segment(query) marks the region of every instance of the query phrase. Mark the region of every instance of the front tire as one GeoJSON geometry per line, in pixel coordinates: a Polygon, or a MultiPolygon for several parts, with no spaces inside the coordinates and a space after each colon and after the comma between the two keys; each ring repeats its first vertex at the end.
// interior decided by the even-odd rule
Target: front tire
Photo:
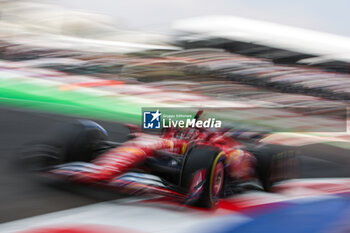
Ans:
{"type": "Polygon", "coordinates": [[[190,200],[189,204],[194,206],[206,208],[212,208],[216,206],[218,202],[221,195],[224,184],[224,177],[225,173],[224,168],[225,164],[225,159],[221,152],[214,148],[207,146],[196,146],[191,148],[185,156],[181,177],[181,186],[187,190],[189,190],[190,195],[197,192],[199,196],[192,200],[190,200]]]}
{"type": "Polygon", "coordinates": [[[53,128],[48,132],[48,136],[38,142],[26,146],[22,151],[22,156],[21,163],[25,166],[26,170],[35,171],[44,171],[51,168],[52,166],[64,163],[78,161],[88,162],[95,158],[98,150],[107,138],[106,131],[96,123],[91,121],[84,121],[86,120],[67,124],[60,124],[53,128]]]}

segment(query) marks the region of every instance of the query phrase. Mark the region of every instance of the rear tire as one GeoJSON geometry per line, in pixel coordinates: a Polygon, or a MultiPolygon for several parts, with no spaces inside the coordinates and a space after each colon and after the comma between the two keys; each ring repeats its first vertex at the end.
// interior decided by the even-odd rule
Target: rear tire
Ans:
{"type": "Polygon", "coordinates": [[[283,149],[281,152],[269,151],[271,153],[264,153],[256,155],[257,161],[257,175],[264,189],[264,191],[271,192],[275,183],[290,179],[294,179],[298,177],[298,166],[299,162],[298,158],[299,152],[293,149],[287,150],[283,149]]]}
{"type": "Polygon", "coordinates": [[[224,179],[224,165],[225,159],[223,155],[217,149],[207,146],[196,146],[188,150],[188,152],[185,156],[181,177],[181,186],[187,190],[191,193],[192,192],[191,188],[194,176],[198,171],[203,170],[205,176],[204,181],[201,192],[199,197],[189,202],[190,205],[206,208],[212,208],[216,206],[222,192],[224,179]]]}

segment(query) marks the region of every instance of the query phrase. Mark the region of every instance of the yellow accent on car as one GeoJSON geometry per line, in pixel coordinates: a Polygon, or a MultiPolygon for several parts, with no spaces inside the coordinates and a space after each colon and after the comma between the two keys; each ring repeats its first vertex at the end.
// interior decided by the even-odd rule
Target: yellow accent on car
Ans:
{"type": "Polygon", "coordinates": [[[182,147],[181,152],[183,154],[185,154],[187,147],[187,143],[184,143],[182,147]]]}
{"type": "Polygon", "coordinates": [[[215,172],[215,168],[220,157],[224,152],[223,151],[219,153],[214,160],[213,164],[212,165],[210,176],[209,185],[209,194],[210,202],[212,203],[214,202],[212,196],[213,189],[212,185],[214,173],[215,172]]]}

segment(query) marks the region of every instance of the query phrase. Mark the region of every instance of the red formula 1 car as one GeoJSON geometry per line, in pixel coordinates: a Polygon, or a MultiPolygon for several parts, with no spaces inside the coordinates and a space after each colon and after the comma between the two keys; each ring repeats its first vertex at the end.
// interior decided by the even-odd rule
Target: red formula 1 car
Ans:
{"type": "Polygon", "coordinates": [[[95,122],[83,120],[76,124],[56,129],[52,139],[48,139],[44,142],[31,147],[31,164],[35,163],[40,172],[66,178],[73,182],[99,185],[115,189],[132,194],[155,194],[167,196],[186,204],[209,208],[215,207],[220,198],[234,193],[241,184],[258,180],[266,190],[272,186],[271,164],[268,159],[269,155],[256,153],[255,142],[253,150],[235,139],[233,131],[208,129],[186,128],[182,129],[174,128],[167,129],[158,134],[151,134],[143,133],[134,126],[129,126],[130,132],[130,139],[123,143],[111,142],[107,140],[107,131],[95,122]]]}

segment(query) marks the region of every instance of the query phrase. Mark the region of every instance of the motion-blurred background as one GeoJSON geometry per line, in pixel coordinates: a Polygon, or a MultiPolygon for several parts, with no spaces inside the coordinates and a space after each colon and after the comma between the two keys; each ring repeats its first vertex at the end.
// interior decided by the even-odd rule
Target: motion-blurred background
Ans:
{"type": "MultiPolygon", "coordinates": [[[[349,164],[348,153],[350,136],[347,132],[347,108],[350,96],[350,31],[347,27],[349,2],[340,0],[336,2],[304,1],[283,2],[279,1],[202,1],[196,0],[165,1],[155,0],[145,1],[83,0],[48,1],[2,0],[0,4],[0,132],[1,159],[0,194],[1,201],[0,222],[8,221],[97,202],[102,199],[82,197],[74,193],[42,187],[28,182],[10,166],[21,145],[38,136],[55,123],[73,117],[83,117],[97,120],[112,132],[114,140],[125,141],[125,131],[119,123],[140,123],[141,107],[174,107],[215,108],[209,114],[224,120],[226,125],[242,130],[272,132],[269,142],[300,146],[312,143],[333,146],[312,148],[315,160],[320,160],[317,154],[321,152],[333,163],[345,163],[340,175],[323,170],[324,176],[345,176],[349,164]],[[335,160],[330,159],[334,154],[338,154],[335,160]]],[[[314,170],[321,171],[323,166],[311,169],[307,177],[311,177],[314,170]]]]}

